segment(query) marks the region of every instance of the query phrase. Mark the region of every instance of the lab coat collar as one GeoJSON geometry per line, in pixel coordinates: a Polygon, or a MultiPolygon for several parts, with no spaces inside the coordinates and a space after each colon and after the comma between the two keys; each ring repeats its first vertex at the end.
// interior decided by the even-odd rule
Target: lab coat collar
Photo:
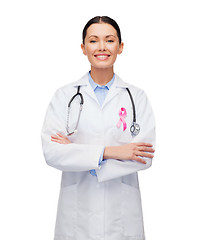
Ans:
{"type": "MultiPolygon", "coordinates": [[[[121,78],[117,75],[115,73],[115,78],[113,84],[112,84],[108,93],[101,107],[103,109],[107,103],[115,97],[122,89],[123,88],[127,88],[128,86],[128,84],[121,80],[121,78]]],[[[87,94],[100,106],[100,105],[94,91],[89,82],[88,75],[88,73],[86,73],[83,77],[74,83],[73,84],[74,87],[81,86],[82,86],[82,90],[80,90],[84,92],[87,94]]]]}

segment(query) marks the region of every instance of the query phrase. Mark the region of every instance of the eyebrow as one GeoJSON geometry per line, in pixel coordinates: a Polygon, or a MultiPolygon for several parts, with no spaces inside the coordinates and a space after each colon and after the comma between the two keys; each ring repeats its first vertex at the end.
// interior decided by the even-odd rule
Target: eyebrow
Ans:
{"type": "MultiPolygon", "coordinates": [[[[91,35],[90,37],[89,35],[89,38],[93,37],[97,38],[99,37],[95,35],[91,35]]],[[[106,38],[111,37],[111,36],[116,38],[116,36],[112,35],[107,35],[106,38]]]]}

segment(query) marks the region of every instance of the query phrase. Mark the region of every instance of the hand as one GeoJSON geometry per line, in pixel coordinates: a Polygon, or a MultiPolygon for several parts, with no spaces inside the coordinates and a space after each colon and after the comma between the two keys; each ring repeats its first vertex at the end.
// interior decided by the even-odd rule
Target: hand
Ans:
{"type": "Polygon", "coordinates": [[[154,153],[156,151],[151,147],[154,145],[147,143],[142,142],[138,143],[132,143],[119,146],[112,146],[106,147],[104,153],[103,157],[104,159],[111,158],[121,160],[133,160],[146,164],[146,160],[145,162],[141,157],[153,158],[154,156],[154,155],[150,153],[154,153]]]}
{"type": "Polygon", "coordinates": [[[52,135],[51,137],[51,141],[56,142],[62,144],[70,144],[71,143],[69,139],[64,135],[60,133],[55,134],[57,135],[52,135]]]}

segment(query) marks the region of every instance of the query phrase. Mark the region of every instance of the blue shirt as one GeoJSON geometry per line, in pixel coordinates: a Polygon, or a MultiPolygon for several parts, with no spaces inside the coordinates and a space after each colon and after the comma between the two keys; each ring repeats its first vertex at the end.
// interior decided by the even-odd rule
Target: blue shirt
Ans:
{"type": "MultiPolygon", "coordinates": [[[[89,80],[89,82],[92,87],[92,88],[94,91],[98,100],[99,103],[102,107],[102,105],[109,90],[114,81],[115,77],[115,73],[113,76],[112,80],[110,80],[107,84],[102,86],[94,82],[94,80],[92,78],[90,72],[91,72],[90,70],[88,74],[89,80]]],[[[103,160],[104,147],[103,150],[99,160],[99,166],[103,160]]],[[[96,176],[96,174],[95,169],[91,169],[93,170],[90,170],[91,175],[96,176]]]]}

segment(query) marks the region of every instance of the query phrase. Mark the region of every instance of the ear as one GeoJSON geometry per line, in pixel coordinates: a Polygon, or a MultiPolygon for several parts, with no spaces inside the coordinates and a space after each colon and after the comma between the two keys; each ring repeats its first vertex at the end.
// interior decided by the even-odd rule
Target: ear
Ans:
{"type": "Polygon", "coordinates": [[[81,47],[82,50],[84,55],[88,55],[86,53],[85,46],[82,42],[81,47]]]}
{"type": "Polygon", "coordinates": [[[120,45],[119,43],[119,49],[118,54],[121,54],[123,50],[124,44],[122,41],[120,45]]]}

